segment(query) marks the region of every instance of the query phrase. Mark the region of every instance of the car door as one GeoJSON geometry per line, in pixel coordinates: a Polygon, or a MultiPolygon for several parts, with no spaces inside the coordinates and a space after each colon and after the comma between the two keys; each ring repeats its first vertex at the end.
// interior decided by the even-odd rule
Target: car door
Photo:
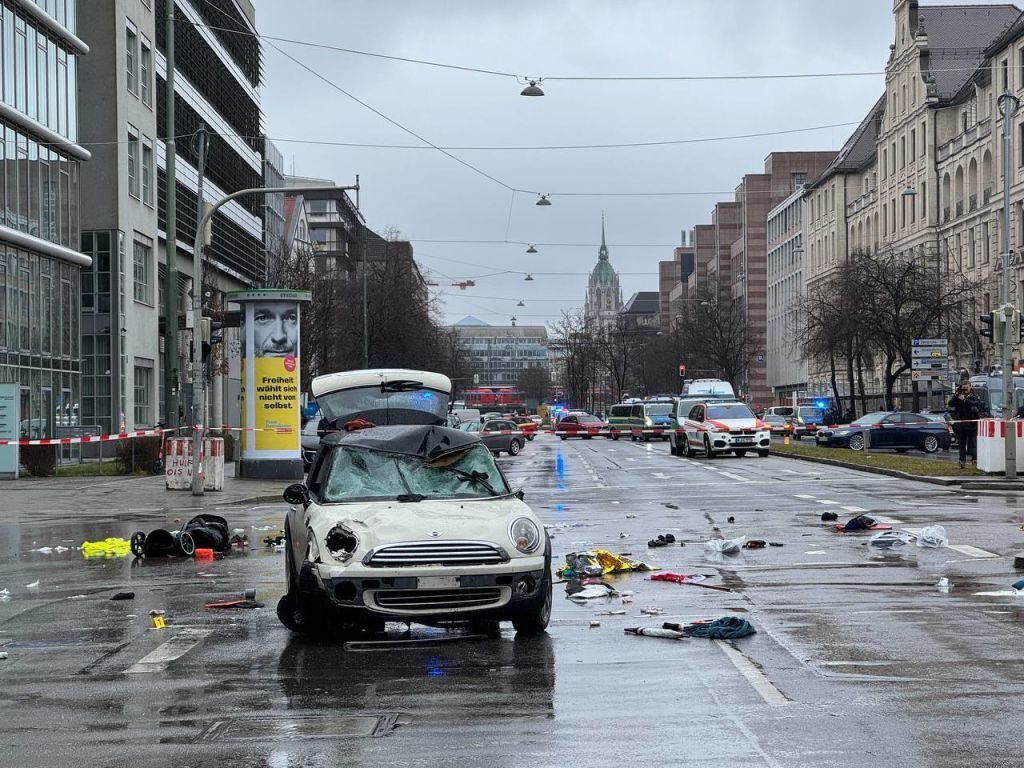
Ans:
{"type": "Polygon", "coordinates": [[[938,432],[938,423],[918,414],[904,413],[900,415],[899,447],[921,448],[925,437],[930,432],[938,432]]]}
{"type": "Polygon", "coordinates": [[[882,419],[880,425],[872,429],[870,439],[872,448],[876,447],[881,448],[891,448],[903,445],[903,426],[901,420],[901,414],[895,413],[887,416],[882,419]]]}
{"type": "Polygon", "coordinates": [[[571,437],[577,434],[579,427],[577,417],[573,416],[568,416],[563,419],[559,426],[559,429],[564,431],[567,436],[571,437]]]}
{"type": "Polygon", "coordinates": [[[688,444],[692,447],[696,448],[703,449],[703,425],[705,414],[705,405],[696,405],[691,410],[686,422],[686,435],[688,444]]]}
{"type": "Polygon", "coordinates": [[[485,439],[485,443],[489,450],[496,451],[507,451],[510,441],[510,436],[507,434],[511,426],[507,421],[494,420],[487,423],[485,430],[486,434],[485,439]]]}

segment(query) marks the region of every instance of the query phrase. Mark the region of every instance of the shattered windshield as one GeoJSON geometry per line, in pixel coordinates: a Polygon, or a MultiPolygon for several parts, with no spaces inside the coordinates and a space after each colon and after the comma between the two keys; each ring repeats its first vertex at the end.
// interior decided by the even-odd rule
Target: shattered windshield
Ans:
{"type": "Polygon", "coordinates": [[[388,500],[417,501],[423,499],[482,498],[508,494],[510,490],[495,465],[489,451],[483,445],[473,445],[467,449],[432,461],[417,457],[393,454],[359,448],[340,446],[333,451],[323,494],[324,502],[388,500]]]}

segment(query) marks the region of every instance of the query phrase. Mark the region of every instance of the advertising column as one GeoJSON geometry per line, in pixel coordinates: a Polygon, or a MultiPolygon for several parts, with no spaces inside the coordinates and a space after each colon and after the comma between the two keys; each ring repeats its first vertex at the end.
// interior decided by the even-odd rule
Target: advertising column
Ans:
{"type": "MultiPolygon", "coordinates": [[[[0,441],[16,441],[20,440],[19,419],[19,384],[0,384],[0,441]]],[[[16,442],[10,445],[0,445],[0,479],[17,479],[19,466],[19,447],[16,442]]]]}
{"type": "Polygon", "coordinates": [[[310,292],[282,289],[263,289],[228,293],[227,301],[241,306],[242,319],[241,458],[239,473],[242,477],[302,480],[303,474],[300,446],[301,409],[300,354],[300,306],[311,299],[310,292]]]}

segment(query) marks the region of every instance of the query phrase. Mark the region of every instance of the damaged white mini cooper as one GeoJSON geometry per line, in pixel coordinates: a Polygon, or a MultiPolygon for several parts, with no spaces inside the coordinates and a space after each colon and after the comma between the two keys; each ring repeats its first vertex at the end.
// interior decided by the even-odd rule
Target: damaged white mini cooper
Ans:
{"type": "Polygon", "coordinates": [[[356,371],[316,378],[312,391],[326,418],[324,436],[305,485],[291,485],[284,497],[292,506],[285,520],[287,592],[277,606],[280,620],[293,631],[381,629],[387,620],[439,625],[465,621],[487,623],[511,621],[519,633],[540,633],[548,626],[552,597],[551,550],[546,530],[517,492],[513,491],[477,435],[443,427],[451,384],[445,376],[415,371],[356,371]]]}

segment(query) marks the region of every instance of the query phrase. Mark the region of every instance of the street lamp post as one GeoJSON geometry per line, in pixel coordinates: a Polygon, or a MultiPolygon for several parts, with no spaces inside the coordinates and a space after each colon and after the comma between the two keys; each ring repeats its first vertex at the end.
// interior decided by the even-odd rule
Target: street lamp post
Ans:
{"type": "MultiPolygon", "coordinates": [[[[202,306],[200,285],[199,290],[193,289],[196,298],[193,303],[193,367],[194,387],[192,465],[192,496],[204,495],[204,479],[202,475],[202,443],[206,426],[200,421],[204,419],[205,387],[206,383],[200,365],[202,354],[202,306]]],[[[226,196],[214,203],[204,203],[200,197],[203,212],[199,219],[194,242],[194,281],[201,281],[203,248],[211,238],[207,230],[216,211],[230,201],[249,195],[262,194],[291,194],[359,190],[358,184],[353,186],[334,187],[316,186],[272,187],[250,188],[237,191],[226,196]]]]}
{"type": "Polygon", "coordinates": [[[1010,201],[1012,142],[1012,118],[1019,109],[1021,101],[1007,91],[999,96],[999,104],[1003,112],[1003,207],[1001,264],[1002,270],[1001,298],[1004,317],[1003,338],[1001,349],[1003,380],[1003,418],[1006,423],[1004,445],[1005,475],[1007,479],[1016,479],[1016,424],[1011,436],[1009,420],[1014,416],[1013,406],[1015,402],[1011,364],[1011,340],[1008,336],[1014,309],[1009,302],[1010,288],[1010,232],[1011,212],[1010,201]]]}

